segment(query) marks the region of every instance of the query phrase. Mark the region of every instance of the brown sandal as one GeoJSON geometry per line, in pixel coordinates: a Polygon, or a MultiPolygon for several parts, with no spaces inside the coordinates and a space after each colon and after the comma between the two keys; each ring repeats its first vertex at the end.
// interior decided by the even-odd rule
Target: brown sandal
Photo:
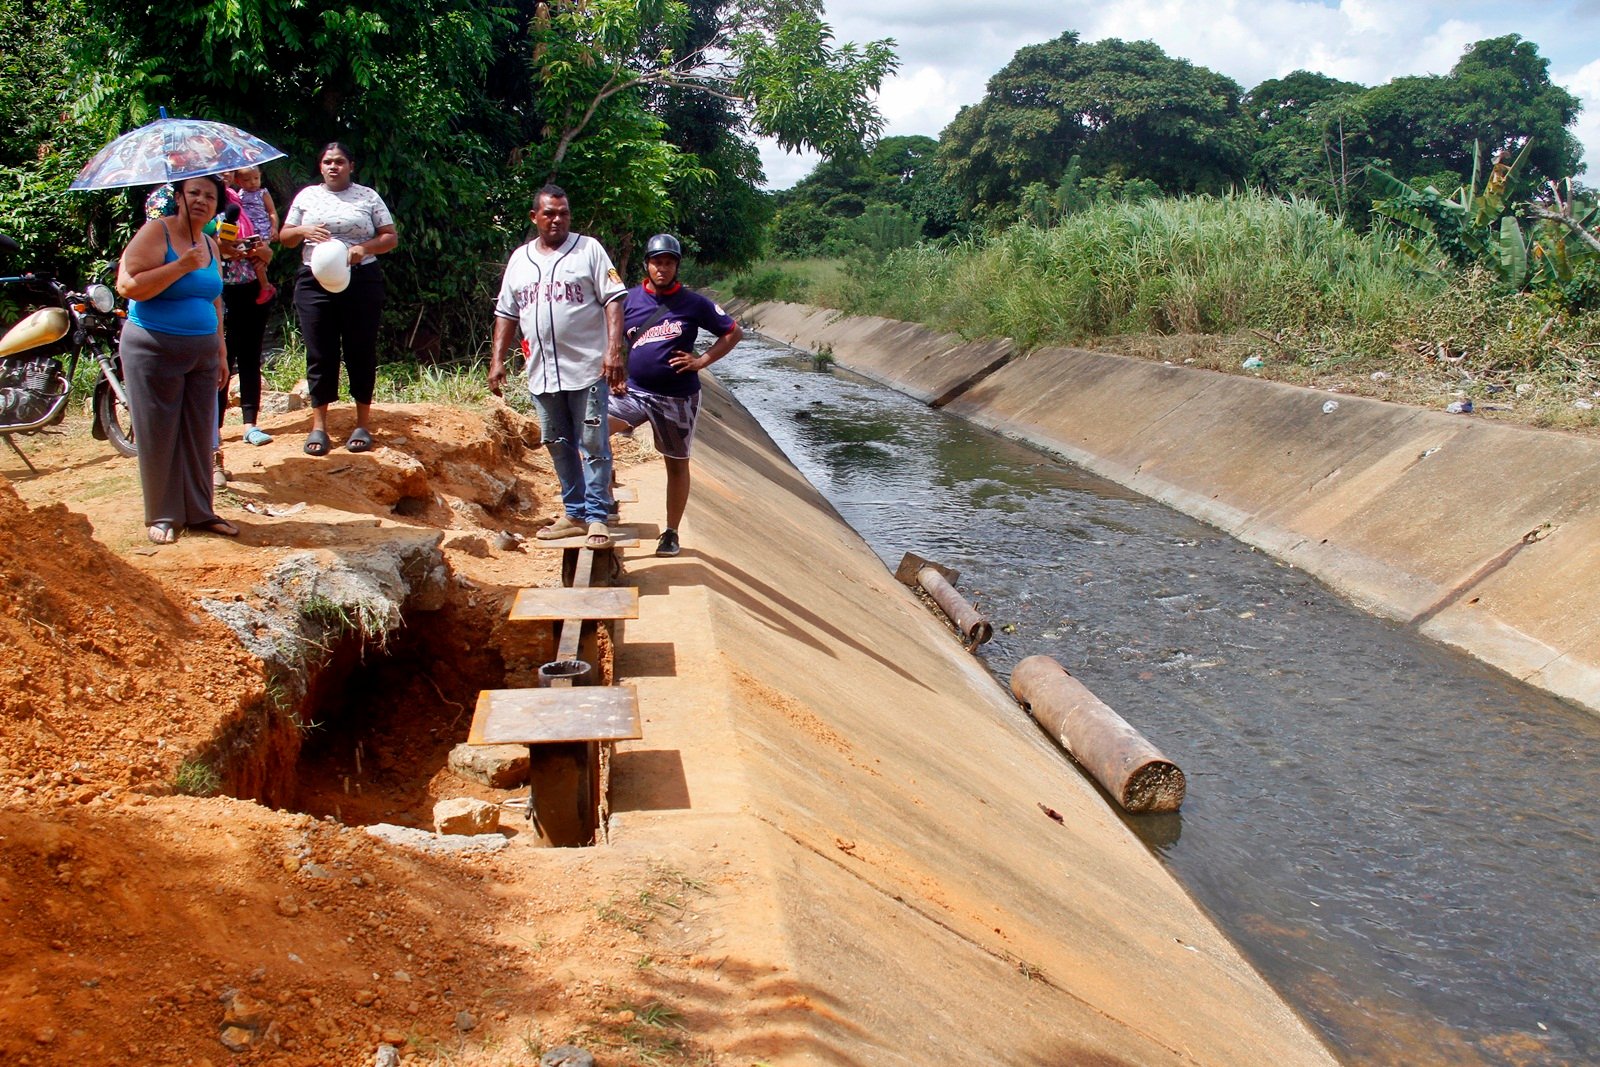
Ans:
{"type": "Polygon", "coordinates": [[[550,524],[536,531],[535,537],[541,540],[555,540],[578,536],[584,533],[584,527],[570,516],[564,514],[550,524]]]}

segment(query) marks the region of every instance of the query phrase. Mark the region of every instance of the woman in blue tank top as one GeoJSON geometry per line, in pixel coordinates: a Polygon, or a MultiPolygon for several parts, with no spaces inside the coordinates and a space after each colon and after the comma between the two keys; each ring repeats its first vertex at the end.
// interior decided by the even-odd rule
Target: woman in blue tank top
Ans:
{"type": "Polygon", "coordinates": [[[177,184],[177,213],[146,222],[129,244],[119,262],[118,291],[132,302],[121,342],[125,384],[128,388],[149,540],[157,544],[173,543],[183,528],[236,537],[238,528],[214,512],[211,473],[217,390],[227,387],[228,367],[222,324],[222,284],[218,246],[204,231],[225,195],[219,177],[191,178],[177,184]]]}

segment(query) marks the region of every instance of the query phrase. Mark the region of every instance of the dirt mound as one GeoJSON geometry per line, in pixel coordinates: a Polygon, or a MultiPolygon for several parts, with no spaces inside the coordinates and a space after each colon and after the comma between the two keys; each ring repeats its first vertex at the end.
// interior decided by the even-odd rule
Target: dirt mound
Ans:
{"type": "Polygon", "coordinates": [[[14,790],[83,803],[117,787],[159,791],[174,778],[182,754],[209,734],[217,709],[228,700],[259,693],[262,683],[260,667],[233,642],[223,626],[173,601],[159,583],[96,543],[88,521],[59,504],[31,509],[19,499],[10,483],[0,480],[0,524],[7,532],[0,546],[0,766],[14,790]]]}

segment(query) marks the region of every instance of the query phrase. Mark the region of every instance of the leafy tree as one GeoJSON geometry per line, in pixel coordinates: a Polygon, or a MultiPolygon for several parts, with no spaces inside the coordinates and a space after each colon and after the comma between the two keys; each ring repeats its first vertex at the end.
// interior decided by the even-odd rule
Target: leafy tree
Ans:
{"type": "Polygon", "coordinates": [[[921,227],[918,220],[904,207],[897,204],[875,203],[865,209],[860,216],[852,220],[849,231],[856,245],[873,261],[880,261],[892,251],[915,244],[921,235],[921,227]]]}
{"type": "Polygon", "coordinates": [[[917,238],[939,238],[960,226],[960,203],[953,190],[945,183],[937,157],[938,142],[921,135],[882,138],[867,150],[820,161],[807,176],[790,189],[778,194],[778,222],[773,234],[776,250],[788,255],[836,254],[855,244],[873,244],[858,227],[828,224],[829,219],[840,223],[857,219],[884,207],[899,208],[914,224],[917,238]]]}
{"type": "Polygon", "coordinates": [[[745,134],[750,129],[833,152],[876,135],[880,122],[870,96],[895,62],[889,42],[836,46],[814,0],[372,0],[355,7],[327,0],[199,0],[185,5],[148,0],[62,0],[84,10],[72,28],[83,44],[75,65],[80,106],[73,121],[96,144],[154,117],[157,108],[232,121],[286,150],[290,160],[269,166],[266,177],[283,199],[315,179],[314,150],[331,139],[349,141],[359,158],[358,180],[378,188],[395,211],[403,242],[385,261],[391,277],[390,342],[425,344],[429,337],[477,338],[484,330],[488,296],[507,248],[525,234],[528,191],[553,176],[572,187],[579,225],[599,234],[624,262],[637,235],[684,222],[694,227],[691,243],[727,261],[752,254],[766,216],[757,157],[745,134]],[[672,91],[714,102],[697,117],[673,108],[672,91]],[[700,120],[707,137],[685,135],[700,120]]]}
{"type": "Polygon", "coordinates": [[[962,109],[941,137],[940,154],[947,177],[977,213],[1004,213],[1016,205],[1023,188],[1033,181],[1056,186],[1074,154],[1081,157],[1086,172],[1148,179],[1172,193],[1220,191],[1245,178],[1254,130],[1240,106],[1241,88],[1230,79],[1167,54],[1152,43],[1110,39],[1085,45],[1070,31],[1050,42],[1021,49],[989,82],[982,102],[962,109]]]}
{"type": "Polygon", "coordinates": [[[393,210],[402,234],[401,246],[385,259],[392,293],[386,320],[390,344],[426,347],[440,335],[478,333],[490,265],[505,253],[494,219],[509,215],[508,184],[492,180],[519,132],[506,116],[515,113],[485,93],[497,50],[510,48],[518,29],[513,13],[486,0],[369,0],[359,8],[298,0],[211,0],[188,4],[84,0],[87,17],[77,68],[83,88],[78,119],[105,139],[154,118],[160,104],[176,115],[197,115],[234,122],[287,151],[289,160],[266,168],[284,206],[295,189],[316,180],[315,151],[329,140],[349,141],[357,159],[357,180],[377,188],[393,210]]]}
{"type": "Polygon", "coordinates": [[[1506,148],[1515,151],[1528,141],[1533,142],[1524,179],[1533,184],[1577,174],[1581,148],[1569,129],[1581,106],[1575,97],[1549,80],[1548,61],[1539,56],[1536,45],[1513,35],[1479,41],[1470,47],[1448,75],[1399,78],[1363,93],[1362,107],[1367,122],[1366,149],[1369,155],[1402,181],[1445,172],[1455,176],[1455,185],[1469,180],[1475,144],[1491,156],[1506,148]]]}
{"type": "Polygon", "coordinates": [[[16,261],[0,263],[0,268],[32,268],[75,279],[112,255],[115,212],[112,197],[69,192],[67,188],[83,161],[100,145],[97,136],[69,122],[71,77],[67,67],[75,34],[85,17],[80,0],[42,4],[19,0],[0,0],[0,39],[7,43],[0,55],[0,113],[7,117],[0,125],[0,230],[17,240],[23,251],[16,261]]]}
{"type": "Polygon", "coordinates": [[[1018,212],[1019,218],[1041,228],[1048,228],[1077,213],[1116,202],[1137,203],[1160,195],[1161,191],[1154,182],[1144,178],[1125,179],[1120,175],[1088,176],[1083,173],[1080,157],[1074,155],[1059,183],[1053,190],[1043,182],[1031,183],[1022,190],[1018,212]]]}
{"type": "Polygon", "coordinates": [[[1255,121],[1259,132],[1251,162],[1252,180],[1275,193],[1327,197],[1340,207],[1353,170],[1361,165],[1351,159],[1352,140],[1365,132],[1365,119],[1358,102],[1365,87],[1302,69],[1282,78],[1266,80],[1245,95],[1244,105],[1255,121]]]}
{"type": "Polygon", "coordinates": [[[818,207],[806,201],[800,201],[778,208],[772,223],[772,250],[781,256],[840,255],[848,243],[845,238],[846,220],[827,215],[818,207]]]}
{"type": "MultiPolygon", "coordinates": [[[[679,150],[697,158],[713,177],[703,193],[678,204],[675,226],[687,249],[700,261],[736,270],[755,260],[763,250],[766,228],[772,214],[771,198],[759,189],[764,180],[759,153],[746,133],[745,122],[735,103],[719,95],[667,86],[647,95],[646,106],[666,122],[666,139],[679,150]]],[[[715,11],[721,0],[692,0],[692,26],[681,50],[693,51],[713,40],[720,22],[715,11]]]]}
{"type": "Polygon", "coordinates": [[[760,0],[692,6],[685,0],[590,0],[540,10],[534,24],[534,63],[541,88],[536,107],[545,120],[542,140],[530,149],[531,167],[546,169],[548,179],[572,172],[571,147],[587,133],[591,155],[602,152],[589,171],[636,187],[636,195],[618,195],[616,210],[595,216],[595,227],[621,247],[623,261],[634,233],[672,222],[672,205],[704,194],[716,177],[665,139],[667,126],[648,109],[649,93],[669,90],[724,100],[751,130],[773,137],[787,148],[810,147],[831,155],[877,136],[882,121],[869,98],[895,65],[891,41],[833,46],[831,30],[819,19],[820,5],[804,0],[760,0]]]}
{"type": "Polygon", "coordinates": [[[1374,196],[1389,196],[1393,190],[1368,175],[1374,167],[1418,188],[1456,189],[1469,181],[1476,144],[1489,158],[1532,145],[1522,177],[1522,192],[1544,181],[1575,174],[1581,149],[1568,129],[1577,114],[1578,101],[1548,79],[1548,65],[1532,43],[1512,35],[1480,41],[1469,47],[1448,75],[1405,77],[1369,89],[1304,71],[1260,84],[1245,100],[1261,131],[1252,166],[1255,179],[1276,192],[1314,195],[1363,217],[1374,196]]]}

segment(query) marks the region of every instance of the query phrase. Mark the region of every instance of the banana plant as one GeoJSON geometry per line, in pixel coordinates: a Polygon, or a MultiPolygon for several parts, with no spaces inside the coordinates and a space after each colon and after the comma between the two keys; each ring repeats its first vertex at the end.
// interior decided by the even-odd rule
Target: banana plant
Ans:
{"type": "Polygon", "coordinates": [[[1509,162],[1505,150],[1500,153],[1480,191],[1481,145],[1474,144],[1472,179],[1447,197],[1432,186],[1420,190],[1377,168],[1372,172],[1387,197],[1373,203],[1374,212],[1397,223],[1405,233],[1398,248],[1425,269],[1437,270],[1442,257],[1461,269],[1477,265],[1488,267],[1508,288],[1523,289],[1529,281],[1529,248],[1516,215],[1508,206],[1508,191],[1525,164],[1532,143],[1530,139],[1509,162]]]}

